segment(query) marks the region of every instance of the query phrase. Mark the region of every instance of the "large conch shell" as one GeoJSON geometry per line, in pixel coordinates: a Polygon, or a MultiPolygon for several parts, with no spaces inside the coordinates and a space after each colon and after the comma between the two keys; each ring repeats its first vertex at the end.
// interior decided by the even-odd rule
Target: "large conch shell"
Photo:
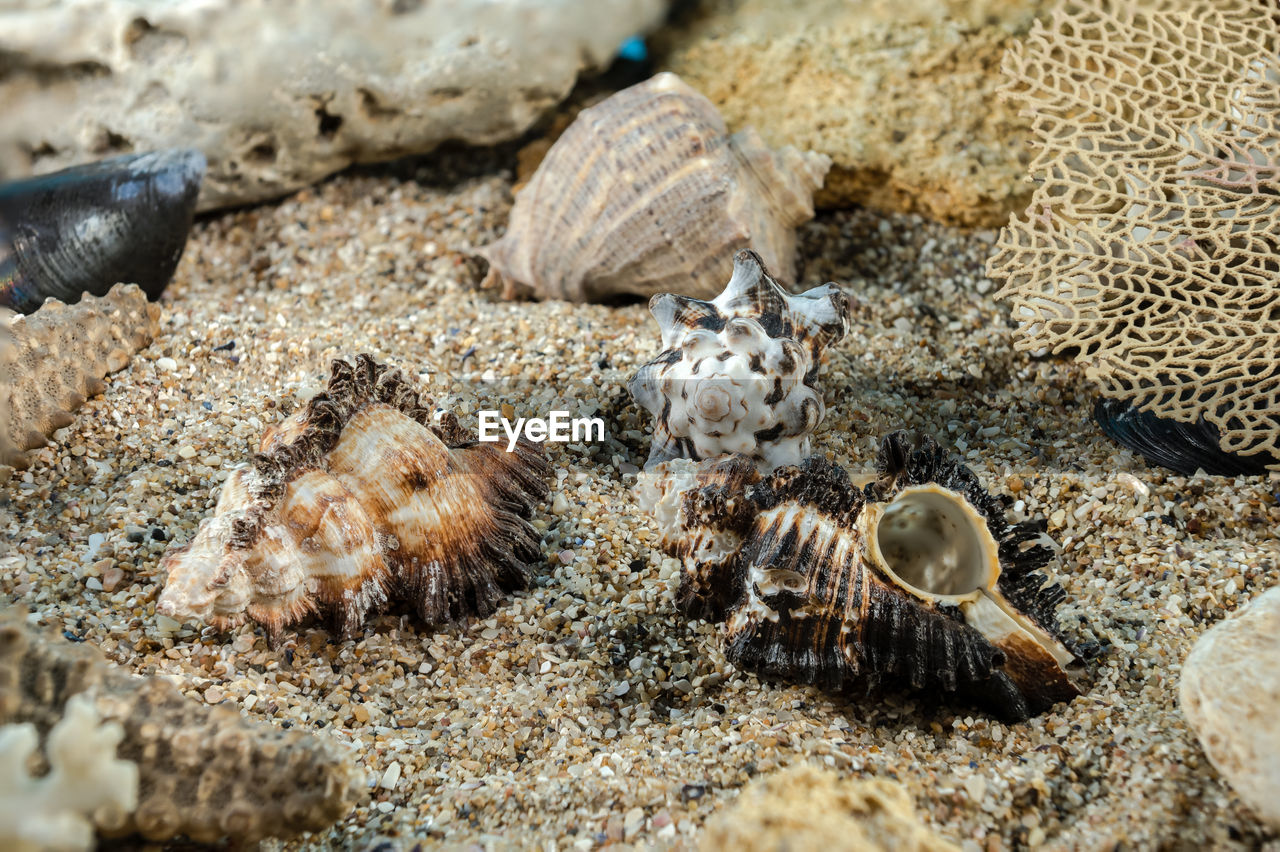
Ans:
{"type": "Polygon", "coordinates": [[[505,236],[480,251],[491,265],[485,284],[503,283],[507,297],[525,295],[582,302],[604,301],[625,294],[645,296],[672,291],[707,299],[719,292],[725,269],[736,251],[752,245],[768,266],[789,280],[793,274],[796,243],[794,227],[814,217],[812,198],[831,164],[827,156],[786,147],[774,152],[750,128],[730,136],[713,103],[670,73],[661,73],[583,111],[555,144],[516,200],[505,236]]]}
{"type": "Polygon", "coordinates": [[[156,611],[177,619],[200,619],[224,630],[252,619],[262,624],[274,643],[285,627],[320,609],[332,614],[344,637],[356,634],[368,613],[394,598],[408,600],[428,625],[490,614],[509,591],[527,588],[532,563],[541,557],[541,538],[528,521],[536,501],[546,495],[549,466],[534,445],[522,441],[509,453],[496,443],[476,443],[449,414],[437,420],[402,375],[361,354],[353,364],[334,360],[327,388],[291,419],[267,429],[251,465],[236,469],[225,482],[215,511],[188,545],[170,550],[162,562],[169,575],[156,611]]]}
{"type": "Polygon", "coordinates": [[[136,351],[149,344],[158,331],[161,308],[148,302],[145,295],[137,286],[120,284],[103,297],[88,296],[70,307],[55,299],[48,300],[38,312],[26,317],[0,308],[0,465],[23,467],[28,463],[24,451],[44,446],[53,432],[73,422],[72,412],[104,388],[104,376],[124,368],[136,351]]]}
{"type": "Polygon", "coordinates": [[[171,278],[187,242],[206,165],[204,154],[194,150],[170,150],[112,158],[0,186],[0,304],[27,314],[36,311],[49,297],[76,304],[83,293],[105,295],[117,282],[137,283],[150,299],[157,299],[171,278]]]}
{"type": "Polygon", "coordinates": [[[840,340],[848,331],[850,308],[848,299],[836,284],[829,283],[792,297],[769,276],[759,254],[745,249],[735,256],[733,276],[722,293],[711,302],[670,294],[654,296],[649,307],[661,329],[663,352],[636,372],[627,385],[636,402],[654,415],[654,432],[647,467],[675,458],[704,459],[733,452],[748,455],[767,468],[797,463],[810,452],[810,436],[826,412],[816,378],[825,348],[840,340]]]}
{"type": "Polygon", "coordinates": [[[1054,613],[1065,594],[1039,571],[1052,558],[1036,523],[1007,524],[1000,507],[969,469],[946,455],[931,439],[913,439],[899,431],[884,438],[877,463],[878,479],[859,490],[842,469],[818,456],[763,476],[750,460],[740,455],[701,463],[675,460],[648,474],[640,489],[641,502],[651,507],[663,536],[663,548],[682,561],[681,608],[691,616],[725,623],[727,655],[735,664],[760,674],[838,689],[885,684],[957,695],[1011,719],[1023,719],[1079,694],[1068,671],[1076,657],[1058,637],[1054,613]]]}

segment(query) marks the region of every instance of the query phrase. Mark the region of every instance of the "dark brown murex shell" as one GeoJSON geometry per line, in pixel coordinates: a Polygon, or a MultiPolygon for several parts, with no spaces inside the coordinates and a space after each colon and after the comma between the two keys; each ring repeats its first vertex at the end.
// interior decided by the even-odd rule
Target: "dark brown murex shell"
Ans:
{"type": "Polygon", "coordinates": [[[509,454],[497,443],[479,443],[448,414],[438,418],[401,373],[362,355],[353,363],[334,361],[328,387],[295,416],[267,430],[251,465],[234,471],[225,484],[213,517],[204,521],[192,543],[169,551],[162,563],[169,576],[156,610],[174,618],[201,618],[220,628],[234,627],[250,618],[264,625],[274,642],[284,627],[317,610],[331,613],[344,636],[356,634],[367,614],[393,598],[408,601],[428,625],[490,614],[510,591],[527,588],[533,563],[541,557],[541,538],[529,522],[535,503],[546,495],[549,466],[536,446],[522,441],[509,454]]]}
{"type": "Polygon", "coordinates": [[[878,478],[860,490],[842,469],[818,456],[765,476],[743,455],[703,462],[679,500],[678,521],[667,533],[666,547],[685,564],[679,604],[691,616],[726,622],[726,655],[737,665],[760,674],[839,689],[893,685],[957,695],[1011,719],[1023,719],[1080,694],[1067,671],[1075,657],[1058,636],[1054,612],[1065,595],[1040,572],[1053,553],[1037,541],[1043,530],[1037,523],[1007,524],[998,503],[985,491],[974,474],[928,439],[914,439],[899,431],[884,438],[877,464],[878,478]]]}

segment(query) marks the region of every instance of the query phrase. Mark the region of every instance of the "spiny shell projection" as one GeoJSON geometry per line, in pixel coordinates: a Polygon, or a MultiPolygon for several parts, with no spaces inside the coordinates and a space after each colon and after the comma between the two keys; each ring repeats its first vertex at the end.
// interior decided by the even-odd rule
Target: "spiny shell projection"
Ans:
{"type": "Polygon", "coordinates": [[[1260,0],[1083,0],[1060,5],[1005,57],[1006,95],[1022,101],[1040,145],[1030,170],[1036,186],[1028,211],[1004,228],[987,268],[1022,325],[1016,348],[1070,353],[1108,401],[1095,411],[1105,433],[1157,463],[1189,475],[1199,468],[1228,476],[1280,468],[1280,319],[1276,298],[1280,211],[1280,35],[1273,3],[1260,0]]]}
{"type": "Polygon", "coordinates": [[[1055,611],[1065,594],[1038,571],[1050,561],[1052,551],[1034,541],[1042,535],[1039,523],[1007,524],[997,501],[984,490],[974,474],[928,439],[895,432],[882,440],[875,481],[859,490],[842,469],[818,456],[764,475],[743,455],[701,462],[670,461],[640,490],[664,533],[664,547],[683,562],[680,607],[694,617],[725,622],[728,659],[749,671],[837,689],[885,684],[955,694],[1010,719],[1023,719],[1079,694],[1067,671],[1075,656],[1056,635],[1055,611]]]}
{"type": "Polygon", "coordinates": [[[71,307],[50,298],[37,313],[24,317],[0,308],[0,432],[0,464],[18,467],[26,466],[24,451],[44,446],[48,435],[74,421],[70,413],[104,388],[103,377],[125,367],[134,353],[149,343],[158,332],[159,306],[148,303],[145,294],[135,285],[117,285],[104,297],[87,296],[71,307]]]}
{"type": "Polygon", "coordinates": [[[502,283],[507,296],[525,295],[582,302],[601,301],[627,294],[645,296],[671,291],[709,298],[720,289],[724,271],[735,252],[750,245],[758,250],[770,268],[789,278],[793,273],[796,242],[794,228],[813,217],[812,195],[821,185],[831,162],[828,157],[787,147],[773,152],[750,128],[730,136],[714,105],[671,73],[661,73],[582,112],[553,146],[527,186],[517,196],[506,235],[480,252],[492,265],[485,284],[502,283]]]}
{"type": "Polygon", "coordinates": [[[170,150],[118,157],[0,186],[0,304],[28,314],[38,309],[48,297],[75,304],[83,293],[102,295],[118,282],[137,283],[150,299],[157,299],[169,282],[186,245],[206,165],[204,154],[193,150],[170,150]]]}
{"type": "Polygon", "coordinates": [[[252,463],[231,473],[222,490],[213,516],[205,520],[191,543],[169,551],[162,563],[169,576],[156,610],[177,619],[202,619],[224,630],[252,619],[262,624],[274,643],[284,627],[320,609],[330,613],[344,636],[355,635],[368,613],[395,597],[411,602],[424,622],[434,624],[492,612],[507,592],[528,587],[531,563],[541,558],[541,538],[529,522],[535,502],[546,495],[549,466],[535,446],[522,441],[511,454],[495,443],[477,443],[449,414],[434,423],[431,402],[422,400],[403,375],[362,354],[352,363],[334,360],[327,388],[293,417],[267,430],[252,463]]]}
{"type": "Polygon", "coordinates": [[[627,386],[637,402],[654,416],[654,433],[647,467],[675,458],[703,459],[727,453],[747,454],[769,468],[798,462],[809,453],[809,437],[826,412],[816,380],[822,353],[848,331],[850,309],[848,298],[831,282],[792,297],[770,277],[759,255],[746,249],[735,256],[733,276],[724,291],[711,302],[670,294],[655,296],[649,305],[662,333],[662,354],[638,370],[627,386]]]}
{"type": "Polygon", "coordinates": [[[136,809],[97,823],[99,831],[112,835],[141,834],[152,841],[184,836],[196,842],[214,842],[223,837],[246,845],[268,836],[285,838],[325,828],[346,815],[362,792],[365,779],[345,749],[326,737],[249,721],[229,706],[210,707],[184,696],[172,683],[161,677],[138,678],[104,660],[96,649],[28,629],[12,611],[0,619],[0,724],[32,723],[43,737],[63,718],[72,696],[87,696],[101,719],[124,729],[116,757],[136,764],[139,783],[136,809]]]}

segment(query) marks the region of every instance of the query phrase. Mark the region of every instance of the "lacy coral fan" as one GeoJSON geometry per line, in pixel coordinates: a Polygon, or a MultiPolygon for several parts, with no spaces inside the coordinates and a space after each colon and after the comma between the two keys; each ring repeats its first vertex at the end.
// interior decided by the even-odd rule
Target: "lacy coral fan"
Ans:
{"type": "Polygon", "coordinates": [[[1127,401],[1146,415],[1172,421],[1176,428],[1110,426],[1115,411],[1100,419],[1109,432],[1154,459],[1180,470],[1193,470],[1203,459],[1180,460],[1172,441],[1195,443],[1209,427],[1222,452],[1247,458],[1254,470],[1280,463],[1280,206],[1280,34],[1271,5],[1255,0],[1200,2],[1091,0],[1062,7],[1006,57],[1007,95],[1024,101],[1040,146],[1029,171],[1038,184],[1026,217],[1006,226],[987,268],[1023,326],[1018,348],[1073,351],[1106,397],[1127,401]]]}
{"type": "Polygon", "coordinates": [[[234,470],[224,485],[213,517],[204,521],[192,542],[168,553],[162,563],[169,576],[156,610],[171,617],[203,619],[220,628],[234,627],[251,618],[264,625],[273,643],[284,627],[320,609],[332,614],[345,637],[359,630],[367,613],[395,597],[411,603],[429,625],[492,612],[508,592],[527,587],[532,563],[541,556],[541,538],[529,522],[535,502],[546,495],[549,466],[534,445],[521,441],[510,454],[494,443],[476,443],[450,414],[438,419],[401,374],[361,354],[354,363],[334,361],[326,392],[317,395],[297,415],[267,430],[251,465],[234,470]]]}

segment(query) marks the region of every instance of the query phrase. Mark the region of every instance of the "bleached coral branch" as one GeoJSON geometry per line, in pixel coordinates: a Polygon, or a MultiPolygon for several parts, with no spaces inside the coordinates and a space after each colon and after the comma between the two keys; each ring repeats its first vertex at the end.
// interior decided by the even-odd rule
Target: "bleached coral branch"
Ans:
{"type": "Polygon", "coordinates": [[[75,696],[67,702],[64,716],[50,731],[45,749],[50,769],[44,776],[32,777],[27,770],[40,742],[35,725],[28,723],[0,726],[0,847],[11,852],[75,852],[92,848],[95,819],[117,824],[138,805],[139,772],[135,763],[115,757],[124,731],[119,723],[102,721],[89,696],[75,696]]]}

